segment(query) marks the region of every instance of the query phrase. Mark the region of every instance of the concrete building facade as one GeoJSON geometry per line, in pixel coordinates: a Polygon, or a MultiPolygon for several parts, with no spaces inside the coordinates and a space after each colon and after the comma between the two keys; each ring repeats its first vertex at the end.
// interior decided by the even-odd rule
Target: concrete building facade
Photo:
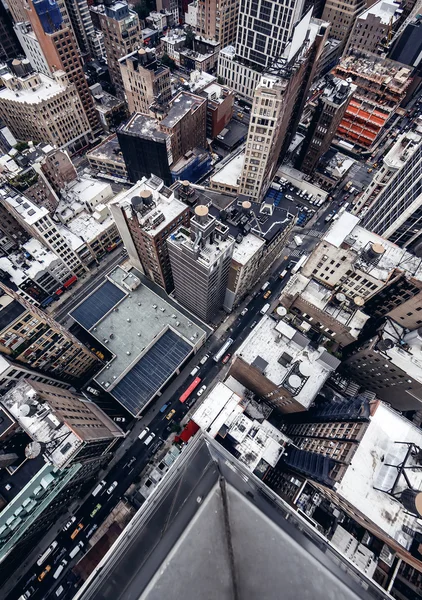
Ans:
{"type": "Polygon", "coordinates": [[[8,73],[1,77],[5,86],[0,92],[0,114],[16,138],[24,140],[38,140],[63,148],[67,148],[72,152],[82,148],[88,144],[91,134],[91,129],[81,101],[75,86],[69,83],[66,74],[62,71],[55,72],[52,78],[31,71],[30,73],[23,72],[21,76],[8,73]]]}
{"type": "Polygon", "coordinates": [[[178,301],[206,322],[210,321],[222,307],[228,280],[229,272],[234,246],[234,239],[230,236],[228,227],[211,217],[206,206],[201,205],[195,208],[195,213],[190,222],[190,229],[179,227],[176,231],[167,241],[168,250],[175,288],[175,296],[178,301]]]}
{"type": "Polygon", "coordinates": [[[322,95],[318,98],[316,108],[301,148],[298,159],[297,168],[307,174],[312,174],[318,163],[320,158],[329,148],[339,125],[347,108],[349,101],[357,87],[352,84],[341,80],[334,79],[329,82],[322,95]]]}
{"type": "Polygon", "coordinates": [[[173,278],[170,263],[167,241],[177,228],[181,226],[188,227],[190,218],[189,207],[179,200],[175,196],[157,177],[153,177],[149,180],[143,179],[128,190],[122,191],[110,204],[111,212],[118,227],[123,243],[127,250],[131,263],[153,281],[169,292],[174,288],[173,278]]]}
{"type": "Polygon", "coordinates": [[[378,53],[382,48],[382,43],[387,41],[388,36],[392,33],[394,24],[398,19],[401,13],[398,9],[398,4],[390,0],[379,0],[358,15],[355,21],[348,40],[344,53],[347,55],[350,49],[361,50],[374,53],[378,53]]]}
{"type": "Polygon", "coordinates": [[[156,56],[155,50],[149,49],[140,49],[120,59],[119,63],[122,75],[123,86],[127,101],[130,115],[137,112],[148,114],[151,105],[156,103],[160,105],[167,105],[171,97],[170,72],[169,68],[158,63],[156,56]]]}
{"type": "Polygon", "coordinates": [[[124,97],[124,89],[122,75],[119,63],[119,59],[123,58],[143,45],[142,40],[139,18],[136,12],[129,8],[126,0],[118,0],[105,6],[97,6],[99,20],[101,29],[104,35],[104,44],[111,81],[118,97],[124,97]]]}
{"type": "Polygon", "coordinates": [[[196,21],[195,26],[198,33],[202,36],[220,42],[221,48],[234,44],[236,40],[240,0],[198,0],[196,14],[196,21]]]}
{"type": "Polygon", "coordinates": [[[341,0],[340,2],[336,2],[333,0],[326,0],[322,17],[325,20],[331,23],[331,36],[335,39],[341,41],[343,45],[346,44],[358,15],[365,9],[365,0],[341,0]]]}

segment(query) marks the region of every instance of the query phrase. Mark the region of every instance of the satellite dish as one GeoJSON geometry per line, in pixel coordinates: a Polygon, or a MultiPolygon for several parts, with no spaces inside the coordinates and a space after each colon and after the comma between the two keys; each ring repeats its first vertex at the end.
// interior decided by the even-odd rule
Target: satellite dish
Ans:
{"type": "Polygon", "coordinates": [[[288,381],[289,385],[293,388],[299,388],[302,383],[302,382],[301,378],[297,375],[294,374],[289,376],[288,381]]]}
{"type": "Polygon", "coordinates": [[[33,459],[38,457],[41,453],[43,448],[41,443],[36,441],[33,441],[26,446],[25,451],[25,455],[27,459],[33,459]]]}
{"type": "Polygon", "coordinates": [[[29,417],[36,413],[36,407],[32,405],[26,404],[22,404],[19,409],[20,415],[22,417],[29,417]]]}
{"type": "Polygon", "coordinates": [[[281,306],[279,306],[278,308],[277,306],[276,312],[278,316],[283,317],[287,314],[287,309],[285,307],[281,306]]]}
{"type": "Polygon", "coordinates": [[[311,365],[308,363],[304,362],[300,362],[299,365],[299,373],[305,377],[309,377],[311,375],[312,371],[311,365]]]}

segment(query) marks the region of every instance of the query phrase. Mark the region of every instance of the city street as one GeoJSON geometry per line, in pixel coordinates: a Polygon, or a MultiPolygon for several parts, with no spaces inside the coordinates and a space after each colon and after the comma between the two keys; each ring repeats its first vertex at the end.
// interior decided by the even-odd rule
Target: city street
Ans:
{"type": "MultiPolygon", "coordinates": [[[[299,249],[286,248],[272,269],[272,273],[266,277],[270,284],[265,291],[272,291],[269,300],[263,299],[262,280],[249,297],[237,308],[235,313],[227,317],[196,356],[192,358],[179,375],[153,404],[142,418],[134,424],[133,428],[117,449],[108,469],[102,476],[106,483],[96,497],[90,495],[74,514],[75,520],[68,530],[59,532],[56,538],[57,546],[40,567],[34,563],[13,591],[7,596],[7,600],[18,600],[25,591],[31,590],[31,599],[40,600],[57,597],[55,592],[62,586],[65,590],[60,594],[61,598],[73,597],[75,578],[71,570],[89,548],[88,543],[89,538],[110,513],[173,431],[172,423],[180,423],[198,399],[197,392],[200,386],[206,385],[208,389],[224,378],[229,366],[212,358],[230,336],[233,341],[227,352],[231,355],[242,343],[261,317],[260,310],[268,302],[275,306],[279,293],[289,280],[289,273],[281,280],[279,273],[296,262],[303,253],[308,253],[318,242],[322,231],[328,227],[323,217],[341,202],[341,198],[322,206],[315,225],[297,229],[303,239],[303,244],[299,249]],[[200,367],[195,376],[202,380],[197,388],[183,405],[178,398],[194,379],[190,374],[194,366],[200,367]],[[145,445],[145,438],[139,440],[138,435],[147,426],[155,436],[150,445],[145,445]],[[53,575],[63,559],[68,562],[56,580],[53,575]],[[73,559],[68,556],[80,542],[84,544],[73,559]],[[48,564],[52,567],[40,583],[38,578],[48,564]],[[174,408],[175,413],[171,421],[166,420],[166,416],[174,408]],[[199,361],[206,353],[209,357],[202,366],[199,361]],[[72,535],[80,523],[82,527],[72,540],[72,535]],[[239,313],[245,308],[249,309],[243,316],[239,313]],[[159,412],[164,403],[166,407],[163,413],[159,412]],[[118,482],[114,489],[109,488],[114,482],[118,482]]],[[[96,287],[106,271],[122,260],[121,252],[105,264],[100,266],[97,273],[60,308],[55,317],[63,323],[67,323],[67,313],[85,296],[96,287]]],[[[292,212],[297,213],[295,202],[305,203],[297,197],[291,203],[292,212]]]]}

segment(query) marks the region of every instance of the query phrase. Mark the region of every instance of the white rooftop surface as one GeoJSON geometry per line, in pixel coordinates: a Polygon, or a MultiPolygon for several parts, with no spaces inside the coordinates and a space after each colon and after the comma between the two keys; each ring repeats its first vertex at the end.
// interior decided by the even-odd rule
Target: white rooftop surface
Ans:
{"type": "Polygon", "coordinates": [[[73,251],[77,251],[83,246],[85,245],[85,242],[80,238],[78,234],[73,233],[69,228],[62,225],[56,224],[57,230],[66,241],[69,245],[73,251]]]}
{"type": "Polygon", "coordinates": [[[36,400],[36,392],[31,389],[29,394],[27,393],[23,394],[19,385],[18,385],[2,397],[2,402],[13,416],[19,423],[23,430],[35,441],[48,443],[57,439],[57,444],[49,454],[52,464],[58,467],[62,467],[77,450],[83,442],[72,432],[71,428],[57,418],[47,403],[43,403],[44,410],[38,412],[31,416],[22,416],[21,411],[21,407],[29,402],[33,401],[40,405],[36,400]]]}
{"type": "Polygon", "coordinates": [[[211,99],[217,100],[221,99],[222,102],[223,100],[223,87],[216,83],[212,83],[212,84],[207,86],[203,91],[206,93],[208,98],[211,99]],[[210,98],[213,96],[214,94],[214,98],[210,98]]]}
{"type": "Polygon", "coordinates": [[[26,274],[22,268],[14,268],[14,265],[8,257],[0,257],[0,270],[4,271],[10,275],[10,279],[14,284],[18,286],[22,284],[27,278],[26,274]]]}
{"type": "Polygon", "coordinates": [[[191,92],[194,92],[202,90],[211,84],[218,80],[216,77],[210,74],[205,71],[193,71],[190,75],[189,87],[191,92]]]}
{"type": "Polygon", "coordinates": [[[356,216],[346,211],[341,214],[341,215],[330,227],[323,240],[338,248],[339,248],[346,238],[360,221],[359,217],[356,216]]]}
{"type": "Polygon", "coordinates": [[[44,207],[40,207],[35,204],[22,195],[18,194],[14,197],[11,197],[6,189],[0,189],[0,196],[12,207],[16,210],[29,225],[33,225],[44,216],[48,215],[49,211],[44,207]]]}
{"type": "Polygon", "coordinates": [[[160,193],[160,190],[164,188],[164,183],[157,188],[154,188],[148,185],[148,179],[144,178],[134,185],[128,190],[123,190],[111,201],[110,205],[117,205],[125,210],[127,218],[132,218],[131,203],[131,199],[135,196],[139,196],[141,192],[146,190],[151,192],[155,203],[155,207],[153,206],[150,211],[143,216],[137,215],[140,224],[147,230],[150,235],[155,235],[167,227],[169,223],[173,221],[186,210],[187,206],[181,201],[175,198],[173,192],[169,198],[160,193]],[[151,220],[157,213],[161,213],[166,218],[161,222],[153,226],[151,220]]]}
{"type": "MultiPolygon", "coordinates": [[[[66,90],[66,87],[62,84],[51,78],[39,73],[38,76],[42,82],[39,86],[26,89],[19,89],[18,94],[13,90],[6,87],[0,89],[0,98],[18,103],[36,104],[50,99],[66,90]]],[[[9,80],[13,78],[12,76],[2,75],[3,79],[9,80]]]]}
{"type": "Polygon", "coordinates": [[[416,132],[410,131],[400,135],[394,144],[383,159],[383,163],[388,167],[392,169],[400,169],[408,161],[418,148],[422,141],[422,135],[416,132]]]}
{"type": "Polygon", "coordinates": [[[6,154],[0,157],[0,170],[2,171],[6,170],[11,173],[16,173],[20,171],[21,171],[21,169],[9,154],[6,154]]]}
{"type": "Polygon", "coordinates": [[[377,2],[365,11],[359,15],[358,20],[366,20],[370,14],[374,16],[379,18],[382,24],[389,25],[391,20],[395,13],[400,7],[398,3],[392,2],[387,1],[389,0],[382,0],[377,2]]]}
{"type": "MultiPolygon", "coordinates": [[[[374,277],[384,281],[388,279],[392,269],[397,268],[410,273],[418,279],[422,279],[422,272],[421,259],[417,257],[393,243],[360,226],[356,226],[352,231],[350,235],[346,236],[346,243],[351,245],[353,251],[359,252],[369,244],[374,243],[382,245],[386,250],[376,265],[369,270],[369,274],[374,277]]],[[[336,223],[340,223],[341,218],[339,218],[336,223]]]]}
{"type": "Polygon", "coordinates": [[[115,225],[114,219],[110,216],[107,216],[104,221],[100,222],[92,215],[85,211],[84,211],[67,223],[67,227],[71,233],[82,238],[85,242],[89,243],[106,231],[115,225]]]}
{"type": "MultiPolygon", "coordinates": [[[[397,412],[380,402],[343,478],[336,488],[336,492],[405,548],[409,548],[413,539],[402,531],[403,524],[417,531],[422,531],[421,523],[406,511],[402,504],[388,495],[381,491],[377,491],[374,487],[388,490],[392,485],[397,474],[396,470],[385,465],[390,464],[397,465],[402,462],[408,447],[394,442],[413,442],[422,448],[422,431],[397,412]]],[[[414,489],[422,490],[422,470],[406,469],[406,473],[414,489]]],[[[401,485],[396,491],[402,491],[406,486],[402,477],[401,485]]],[[[407,464],[414,464],[413,459],[407,464]]]]}
{"type": "Polygon", "coordinates": [[[88,203],[94,198],[101,197],[101,201],[106,201],[114,195],[110,183],[103,182],[99,180],[86,177],[80,177],[67,186],[65,194],[71,199],[76,199],[83,203],[88,203]]]}
{"type": "Polygon", "coordinates": [[[263,458],[271,467],[276,465],[283,451],[284,442],[289,440],[284,435],[267,421],[259,422],[243,414],[247,403],[223,383],[219,382],[211,391],[200,406],[192,416],[192,420],[212,437],[216,437],[224,424],[228,429],[227,433],[237,442],[235,449],[239,454],[238,459],[245,464],[252,472],[263,458]]]}
{"type": "Polygon", "coordinates": [[[235,243],[233,255],[233,260],[243,265],[248,263],[249,260],[265,245],[265,241],[259,238],[254,235],[249,233],[244,237],[240,243],[235,243]]]}
{"type": "Polygon", "coordinates": [[[241,152],[231,160],[224,165],[226,166],[223,167],[210,178],[210,181],[213,181],[217,183],[230,185],[235,186],[239,185],[239,181],[241,174],[245,157],[245,153],[241,152]]]}
{"type": "Polygon", "coordinates": [[[317,350],[309,346],[303,347],[295,342],[292,338],[301,333],[283,321],[275,322],[270,316],[264,316],[244,341],[235,354],[243,359],[247,363],[251,365],[258,356],[268,363],[264,373],[265,377],[277,386],[281,385],[295,362],[305,363],[304,367],[309,371],[309,376],[297,395],[295,395],[295,400],[308,408],[316,395],[330,374],[333,370],[318,360],[326,350],[321,346],[317,350]],[[289,354],[292,358],[291,364],[286,367],[277,362],[283,353],[289,354]]]}
{"type": "Polygon", "coordinates": [[[53,252],[49,250],[40,242],[36,238],[32,238],[23,245],[23,249],[29,253],[36,261],[43,265],[44,268],[47,268],[52,262],[60,260],[53,252]]]}
{"type": "MultiPolygon", "coordinates": [[[[222,257],[222,255],[234,245],[234,239],[232,236],[228,235],[226,239],[222,239],[217,235],[218,243],[211,243],[209,238],[203,241],[203,245],[200,246],[199,253],[195,259],[209,269],[215,263],[222,257]]],[[[183,251],[187,250],[191,253],[195,246],[195,240],[192,240],[190,236],[189,230],[182,226],[177,229],[175,233],[171,234],[168,243],[174,244],[178,248],[183,251]]],[[[217,226],[215,230],[217,233],[217,226]]]]}
{"type": "Polygon", "coordinates": [[[397,345],[398,336],[404,334],[405,330],[398,325],[387,320],[383,329],[383,339],[390,339],[394,342],[394,346],[390,349],[385,350],[384,353],[389,356],[394,365],[400,368],[408,375],[417,381],[422,382],[422,349],[419,336],[417,335],[412,339],[408,339],[409,335],[405,337],[406,341],[410,347],[410,351],[406,351],[397,345]]]}
{"type": "Polygon", "coordinates": [[[111,310],[90,330],[91,334],[103,343],[107,339],[106,346],[114,356],[107,366],[95,377],[96,381],[104,387],[107,382],[109,391],[139,360],[147,351],[152,343],[169,327],[191,346],[201,346],[206,335],[206,328],[202,329],[173,306],[165,301],[148,287],[142,283],[135,289],[130,292],[122,285],[122,281],[128,274],[123,268],[117,267],[107,277],[127,294],[117,305],[119,311],[111,310]]]}
{"type": "Polygon", "coordinates": [[[222,382],[218,382],[216,386],[211,390],[197,410],[192,414],[192,420],[202,429],[214,437],[229,418],[233,418],[233,414],[238,415],[244,413],[244,406],[241,405],[242,397],[235,393],[222,382]]]}
{"type": "Polygon", "coordinates": [[[235,56],[236,52],[235,47],[232,45],[228,45],[219,51],[228,57],[232,58],[235,56]]]}

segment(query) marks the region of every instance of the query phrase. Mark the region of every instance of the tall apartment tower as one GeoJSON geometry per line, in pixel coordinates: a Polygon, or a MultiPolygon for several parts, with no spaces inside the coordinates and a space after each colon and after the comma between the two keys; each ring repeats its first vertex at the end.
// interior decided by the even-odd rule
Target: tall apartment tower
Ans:
{"type": "Polygon", "coordinates": [[[176,299],[204,321],[209,322],[223,305],[235,240],[229,233],[229,228],[210,215],[207,206],[200,205],[195,208],[195,213],[190,222],[190,230],[182,226],[177,229],[169,238],[167,242],[174,282],[176,299]]]}
{"type": "Polygon", "coordinates": [[[332,78],[325,89],[323,95],[319,97],[317,105],[312,120],[310,124],[298,158],[297,168],[307,174],[312,174],[321,156],[328,150],[345,112],[351,97],[357,86],[343,80],[332,78]]]}
{"type": "Polygon", "coordinates": [[[65,187],[68,184],[75,180],[78,176],[77,172],[67,152],[59,149],[51,149],[45,156],[41,164],[40,169],[56,193],[59,194],[65,187]]]}
{"type": "Polygon", "coordinates": [[[400,137],[385,157],[384,164],[372,186],[360,199],[356,213],[360,210],[363,215],[362,226],[393,242],[402,247],[419,248],[421,240],[422,228],[422,136],[417,133],[409,132],[400,137]],[[366,197],[369,193],[369,200],[374,192],[374,186],[379,185],[380,191],[365,208],[366,197]]]}
{"type": "Polygon", "coordinates": [[[234,44],[236,39],[240,0],[198,0],[197,7],[197,17],[196,30],[202,36],[208,39],[219,41],[221,48],[234,44]]]}
{"type": "Polygon", "coordinates": [[[119,59],[124,57],[139,48],[143,45],[139,20],[137,13],[128,7],[126,0],[120,0],[106,3],[102,11],[98,13],[101,29],[104,35],[104,44],[111,81],[115,88],[116,94],[120,97],[124,97],[124,89],[122,75],[119,63],[119,59]]]}
{"type": "Polygon", "coordinates": [[[370,6],[360,14],[358,16],[355,21],[344,52],[347,56],[350,48],[375,53],[379,53],[383,41],[387,39],[393,28],[395,22],[399,19],[401,12],[396,3],[391,0],[379,0],[370,6]]]}
{"type": "Polygon", "coordinates": [[[4,61],[15,58],[21,51],[18,40],[14,31],[11,18],[2,2],[0,2],[0,60],[4,61]]]}
{"type": "Polygon", "coordinates": [[[170,72],[169,68],[162,65],[157,61],[155,50],[149,49],[140,49],[124,57],[119,60],[124,89],[130,114],[137,112],[148,114],[150,106],[156,103],[162,105],[166,105],[171,98],[171,89],[170,72]]]}
{"type": "Polygon", "coordinates": [[[111,211],[132,264],[168,292],[174,289],[173,277],[170,263],[167,240],[179,226],[189,227],[190,211],[188,206],[178,199],[164,184],[162,180],[155,176],[148,180],[139,181],[131,188],[120,193],[109,205],[111,211]]]}
{"type": "Polygon", "coordinates": [[[33,72],[28,60],[20,61],[15,59],[11,65],[15,73],[9,72],[2,76],[4,87],[0,89],[0,115],[15,137],[22,140],[38,140],[55,146],[68,148],[72,152],[79,150],[89,143],[91,136],[91,129],[80,98],[74,85],[69,82],[65,73],[60,70],[55,72],[51,78],[39,73],[33,72]]]}
{"type": "Polygon", "coordinates": [[[96,36],[96,32],[91,17],[87,0],[64,0],[67,8],[77,42],[81,51],[82,55],[88,56],[90,55],[95,58],[100,58],[97,54],[97,50],[95,42],[96,36]]]}
{"type": "Polygon", "coordinates": [[[330,34],[332,38],[340,41],[344,46],[348,40],[356,19],[359,14],[365,9],[366,5],[365,0],[326,0],[322,18],[331,23],[331,30],[330,34]]]}
{"type": "Polygon", "coordinates": [[[295,23],[299,20],[303,10],[304,0],[287,0],[282,4],[276,0],[267,0],[258,6],[255,2],[240,2],[236,41],[234,47],[229,46],[220,52],[218,72],[224,83],[246,98],[252,99],[254,90],[258,84],[263,70],[273,63],[275,59],[281,56],[287,43],[291,36],[295,23]]]}
{"type": "Polygon", "coordinates": [[[0,354],[34,370],[38,370],[42,374],[74,383],[86,377],[100,366],[98,358],[93,354],[71,334],[43,312],[16,292],[0,282],[0,289],[2,293],[0,300],[1,329],[0,334],[0,354]]]}
{"type": "Polygon", "coordinates": [[[311,21],[311,11],[309,11],[295,29],[292,41],[286,48],[282,56],[271,70],[274,74],[262,76],[260,83],[255,91],[244,161],[240,181],[239,192],[261,202],[274,175],[280,160],[286,153],[295,130],[301,113],[319,56],[326,39],[329,25],[321,21],[311,21]]]}
{"type": "Polygon", "coordinates": [[[51,74],[60,69],[65,72],[70,83],[74,84],[79,96],[92,131],[100,130],[100,123],[83,69],[83,65],[72,30],[64,24],[58,3],[54,0],[28,0],[27,17],[31,24],[34,33],[40,45],[41,50],[51,74]]]}

